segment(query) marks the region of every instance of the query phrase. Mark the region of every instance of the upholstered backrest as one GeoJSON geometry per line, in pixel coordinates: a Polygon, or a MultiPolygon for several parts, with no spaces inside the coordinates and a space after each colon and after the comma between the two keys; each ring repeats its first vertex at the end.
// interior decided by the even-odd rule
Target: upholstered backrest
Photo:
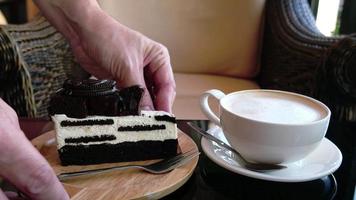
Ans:
{"type": "Polygon", "coordinates": [[[5,17],[1,11],[0,12],[0,25],[6,25],[7,23],[7,21],[5,17]]]}
{"type": "Polygon", "coordinates": [[[173,66],[175,72],[198,73],[217,74],[238,77],[252,77],[257,73],[259,64],[259,55],[262,31],[263,31],[263,14],[266,0],[100,0],[101,7],[120,22],[130,27],[143,33],[153,39],[162,43],[167,46],[170,52],[173,66]]]}

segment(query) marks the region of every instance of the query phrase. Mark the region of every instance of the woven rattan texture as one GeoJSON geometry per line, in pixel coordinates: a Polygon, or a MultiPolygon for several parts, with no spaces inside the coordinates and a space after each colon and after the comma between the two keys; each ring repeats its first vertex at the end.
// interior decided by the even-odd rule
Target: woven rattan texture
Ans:
{"type": "Polygon", "coordinates": [[[47,111],[50,95],[60,88],[66,78],[71,76],[73,69],[78,68],[67,42],[60,33],[59,33],[43,18],[39,17],[32,22],[21,25],[11,25],[3,26],[1,30],[1,34],[7,36],[12,41],[2,41],[8,48],[2,46],[1,53],[4,54],[1,62],[3,67],[6,72],[6,76],[3,80],[8,83],[2,92],[1,96],[14,107],[20,116],[43,117],[48,116],[47,111]],[[27,105],[24,110],[23,105],[27,105]]]}
{"type": "Polygon", "coordinates": [[[332,112],[332,117],[340,121],[356,121],[356,69],[355,44],[356,40],[351,37],[344,36],[338,37],[324,37],[318,30],[315,25],[315,20],[310,10],[307,0],[270,0],[267,5],[266,12],[266,19],[264,40],[262,54],[262,64],[261,71],[258,78],[261,87],[266,88],[285,90],[296,92],[311,96],[320,100],[327,104],[330,108],[332,112]],[[346,45],[345,40],[349,41],[346,45]]]}
{"type": "Polygon", "coordinates": [[[11,107],[15,108],[16,112],[21,116],[29,116],[34,117],[36,114],[36,108],[33,96],[32,84],[31,84],[28,72],[23,62],[19,61],[19,50],[15,43],[5,30],[1,26],[0,31],[0,72],[0,97],[4,99],[11,107]]]}

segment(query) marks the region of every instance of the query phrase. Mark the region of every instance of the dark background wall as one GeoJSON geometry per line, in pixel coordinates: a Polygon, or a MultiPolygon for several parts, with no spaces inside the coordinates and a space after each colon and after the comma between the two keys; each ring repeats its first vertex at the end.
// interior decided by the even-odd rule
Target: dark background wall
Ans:
{"type": "Polygon", "coordinates": [[[356,31],[356,0],[344,0],[344,5],[343,10],[341,15],[340,28],[340,34],[346,34],[355,33],[356,31]]]}
{"type": "Polygon", "coordinates": [[[17,24],[24,23],[27,21],[26,2],[25,0],[0,0],[0,9],[5,16],[8,22],[8,23],[17,24]]]}

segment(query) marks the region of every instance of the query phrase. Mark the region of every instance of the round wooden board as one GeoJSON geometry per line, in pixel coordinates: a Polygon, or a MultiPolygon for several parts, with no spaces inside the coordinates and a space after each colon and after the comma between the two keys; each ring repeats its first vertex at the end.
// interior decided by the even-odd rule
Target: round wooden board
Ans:
{"type": "MultiPolygon", "coordinates": [[[[95,175],[87,175],[66,180],[62,182],[71,199],[80,200],[102,200],[106,199],[110,200],[121,199],[157,199],[167,195],[181,187],[189,178],[193,173],[198,161],[198,156],[186,164],[177,168],[170,172],[165,174],[154,175],[143,171],[132,169],[122,171],[118,171],[95,175]]],[[[154,160],[148,161],[115,163],[80,166],[62,166],[60,163],[55,142],[54,144],[55,131],[50,131],[32,140],[32,143],[47,160],[53,168],[56,174],[64,172],[68,172],[108,167],[121,165],[134,164],[146,164],[154,162],[154,160]]],[[[180,149],[182,152],[186,152],[192,149],[198,150],[197,146],[191,138],[179,130],[178,133],[178,140],[180,149]]]]}

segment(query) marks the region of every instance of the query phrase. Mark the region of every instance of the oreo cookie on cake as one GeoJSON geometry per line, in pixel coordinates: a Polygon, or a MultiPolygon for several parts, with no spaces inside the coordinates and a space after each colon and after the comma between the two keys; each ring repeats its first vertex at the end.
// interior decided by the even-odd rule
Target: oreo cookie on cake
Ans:
{"type": "Polygon", "coordinates": [[[120,90],[120,92],[116,87],[116,82],[112,80],[102,80],[89,79],[85,80],[68,80],[63,84],[63,88],[58,91],[50,100],[49,115],[60,114],[65,114],[69,117],[82,118],[91,115],[119,116],[122,115],[138,115],[139,104],[144,90],[138,86],[134,86],[120,90]]]}
{"type": "Polygon", "coordinates": [[[89,79],[79,81],[68,80],[64,83],[63,88],[56,93],[50,100],[49,112],[55,124],[55,128],[57,135],[57,147],[60,159],[63,165],[74,165],[93,164],[111,162],[132,161],[154,159],[168,157],[176,154],[178,145],[177,134],[177,129],[175,117],[168,113],[161,111],[145,111],[139,112],[139,104],[144,90],[138,86],[134,86],[118,90],[115,81],[109,80],[97,80],[89,79]]]}

